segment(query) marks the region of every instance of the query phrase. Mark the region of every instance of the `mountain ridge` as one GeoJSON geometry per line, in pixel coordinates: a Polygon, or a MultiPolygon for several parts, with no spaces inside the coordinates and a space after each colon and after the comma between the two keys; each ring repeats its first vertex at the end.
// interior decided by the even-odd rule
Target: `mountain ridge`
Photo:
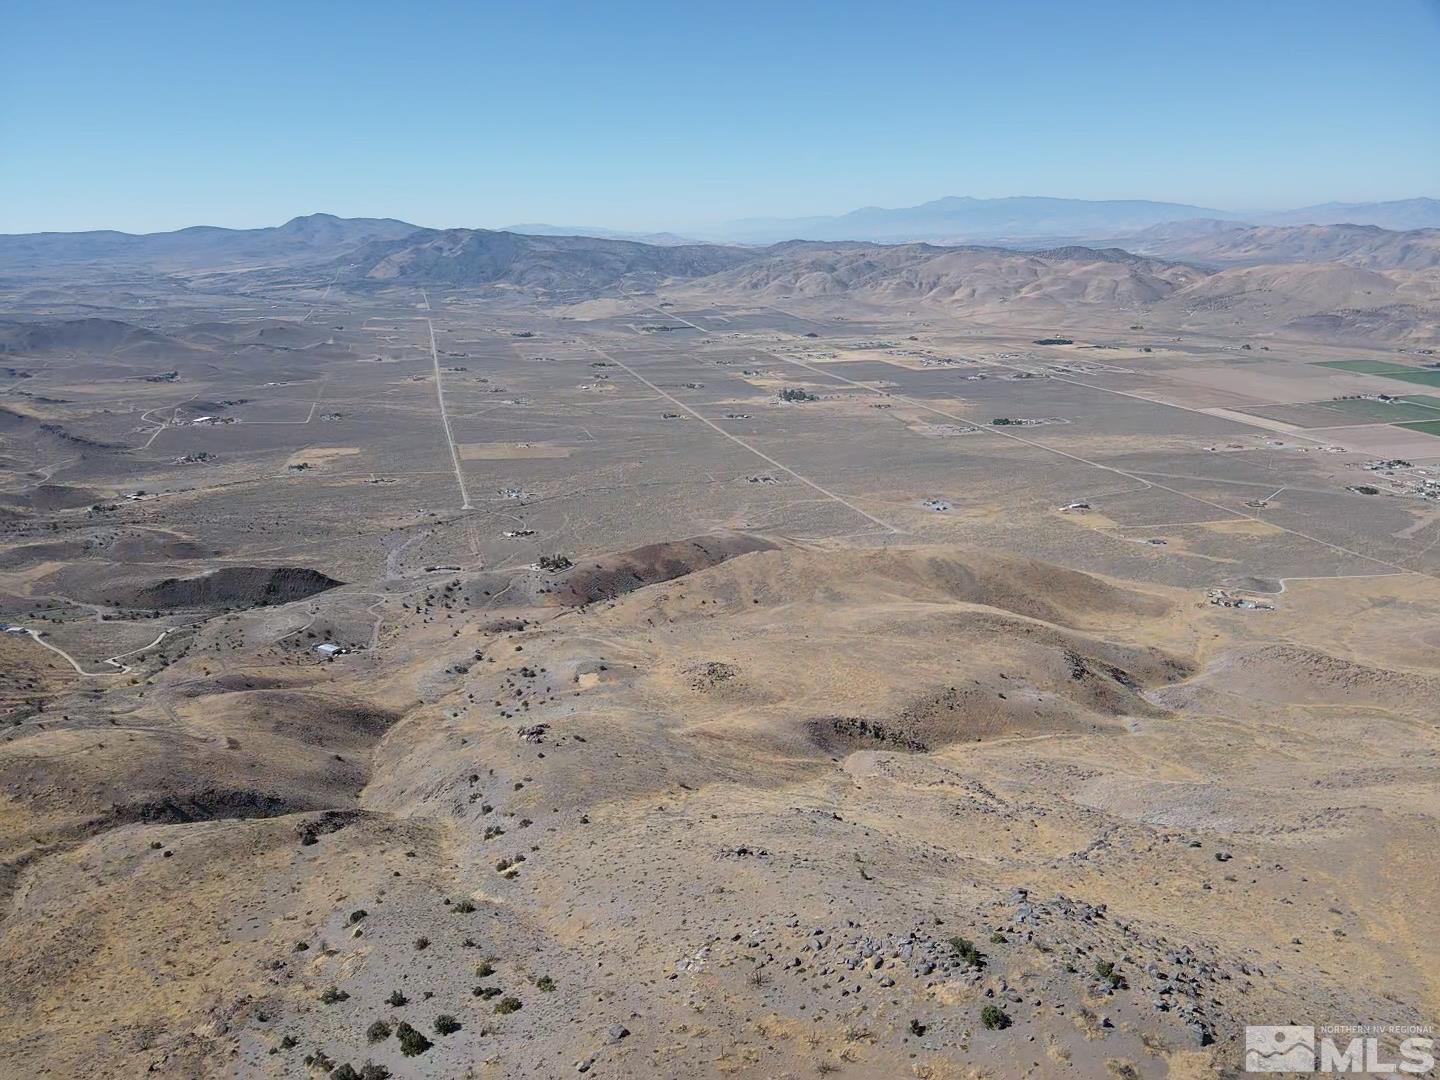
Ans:
{"type": "Polygon", "coordinates": [[[1038,238],[1088,240],[1117,237],[1167,222],[1198,219],[1232,221],[1247,224],[1341,224],[1374,225],[1395,230],[1440,227],[1440,200],[1424,197],[1386,202],[1323,204],[1284,211],[1223,210],[1187,204],[1148,200],[1093,200],[1032,196],[1017,196],[987,199],[964,196],[947,196],[909,207],[863,207],[840,215],[793,218],[751,218],[725,223],[706,235],[743,242],[790,239],[863,239],[896,242],[919,241],[1026,239],[1038,238]]]}

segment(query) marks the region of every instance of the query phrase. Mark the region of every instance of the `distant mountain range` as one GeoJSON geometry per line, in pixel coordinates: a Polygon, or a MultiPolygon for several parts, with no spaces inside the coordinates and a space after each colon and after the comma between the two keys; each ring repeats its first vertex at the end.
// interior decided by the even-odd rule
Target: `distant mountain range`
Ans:
{"type": "Polygon", "coordinates": [[[1414,198],[1394,201],[1373,203],[1328,203],[1296,210],[1246,217],[1256,223],[1279,225],[1312,224],[1316,225],[1341,224],[1370,225],[1397,231],[1440,228],[1440,200],[1429,198],[1414,198]]]}
{"type": "Polygon", "coordinates": [[[1227,218],[1227,212],[1180,204],[1138,200],[1104,201],[1035,197],[981,199],[966,197],[945,197],[916,206],[891,209],[870,206],[832,217],[748,219],[729,223],[717,229],[717,235],[736,242],[764,243],[788,239],[950,243],[989,240],[1115,236],[1164,222],[1196,218],[1227,218]]]}
{"type": "MultiPolygon", "coordinates": [[[[1079,312],[1200,329],[1217,325],[1318,336],[1331,340],[1385,340],[1434,347],[1440,294],[1440,229],[1388,230],[1371,224],[1257,225],[1235,220],[1191,218],[1137,227],[1117,242],[944,244],[798,240],[766,245],[695,243],[648,244],[617,238],[468,229],[427,229],[391,219],[347,219],[312,214],[271,229],[235,230],[204,227],[140,236],[108,232],[0,237],[0,277],[42,289],[79,277],[160,275],[209,287],[290,290],[297,286],[358,292],[419,286],[516,290],[559,304],[635,294],[687,297],[696,304],[803,302],[934,308],[997,324],[1062,326],[1079,312]]],[[[1007,200],[948,200],[943,205],[951,220],[986,220],[992,227],[1049,229],[1064,224],[1092,229],[1173,213],[1177,204],[1007,200]]],[[[151,347],[92,320],[63,330],[108,351],[151,347]]],[[[48,338],[28,338],[24,327],[0,327],[0,350],[45,348],[48,338]]],[[[1417,199],[1396,213],[1424,215],[1430,203],[1417,199]]]]}
{"type": "Polygon", "coordinates": [[[946,197],[916,206],[891,209],[869,207],[832,217],[750,219],[728,223],[707,234],[707,238],[746,243],[765,243],[791,239],[950,243],[981,241],[1047,241],[1117,239],[1137,231],[1168,222],[1202,219],[1254,224],[1359,224],[1398,230],[1440,227],[1440,200],[1425,198],[1375,203],[1333,203],[1287,211],[1271,212],[1226,211],[1192,205],[1141,200],[1088,200],[1036,197],[996,198],[946,197]]]}
{"type": "Polygon", "coordinates": [[[396,219],[345,218],[319,213],[292,219],[281,226],[239,230],[210,226],[197,226],[170,232],[134,234],[113,231],[63,232],[0,235],[0,269],[11,270],[91,263],[135,264],[158,270],[217,268],[260,261],[270,265],[318,261],[339,256],[372,241],[396,239],[416,233],[419,227],[396,219]]]}
{"type": "Polygon", "coordinates": [[[632,241],[582,236],[542,236],[477,229],[419,230],[399,239],[373,241],[339,258],[334,265],[338,280],[354,285],[382,285],[390,282],[456,285],[500,285],[562,293],[602,291],[623,284],[629,288],[652,287],[667,280],[701,277],[729,268],[754,257],[753,249],[707,244],[650,245],[632,241]]]}
{"type": "MultiPolygon", "coordinates": [[[[0,236],[0,274],[36,279],[105,270],[201,276],[216,273],[248,275],[261,285],[320,280],[369,290],[393,283],[520,288],[571,297],[658,287],[733,271],[732,287],[749,293],[886,291],[920,299],[995,287],[997,276],[1028,275],[1025,295],[1111,295],[1135,299],[1171,291],[1184,274],[1168,269],[1178,262],[1203,269],[1304,263],[1382,272],[1422,273],[1440,267],[1440,228],[1385,229],[1376,224],[1258,224],[1186,204],[1029,198],[984,200],[956,197],[901,210],[865,209],[835,218],[812,218],[796,229],[822,238],[767,246],[687,242],[672,234],[650,237],[654,242],[562,232],[543,225],[516,226],[516,231],[424,228],[394,219],[345,219],[322,213],[297,218],[277,227],[239,230],[203,226],[141,236],[108,231],[0,236]],[[937,243],[901,240],[914,233],[937,236],[937,243]],[[1089,284],[1061,283],[1069,273],[1080,273],[1089,284]],[[811,277],[788,284],[790,274],[800,267],[811,277]],[[990,234],[979,244],[963,239],[967,233],[990,234]],[[1018,251],[1039,261],[1003,258],[1018,251]]],[[[1398,203],[1338,204],[1287,212],[1276,217],[1355,217],[1407,222],[1440,221],[1440,200],[1416,199],[1398,203]]],[[[756,237],[783,225],[752,222],[745,227],[756,237]]]]}
{"type": "Polygon", "coordinates": [[[660,246],[671,246],[697,243],[696,239],[669,232],[640,232],[611,229],[593,226],[559,226],[540,223],[524,223],[505,226],[496,231],[539,236],[585,236],[606,239],[619,239],[660,246]]]}
{"type": "Polygon", "coordinates": [[[1414,267],[1415,254],[1402,252],[1408,243],[1352,234],[1347,238],[1292,234],[1240,234],[1246,227],[1354,225],[1399,232],[1440,229],[1440,199],[1424,198],[1372,203],[1331,203],[1289,211],[1263,212],[1226,211],[1186,204],[1140,200],[1088,200],[1036,197],[990,198],[948,197],[912,207],[890,209],[869,207],[832,217],[750,219],[704,230],[704,242],[673,233],[633,233],[599,227],[520,224],[501,230],[429,229],[391,218],[343,218],[321,213],[295,218],[278,227],[238,230],[203,225],[166,233],[132,234],[110,231],[0,235],[0,270],[38,270],[86,263],[129,264],[165,271],[316,264],[355,255],[373,244],[426,243],[467,233],[545,238],[572,236],[658,247],[701,248],[713,243],[763,245],[790,240],[861,241],[880,243],[986,244],[1031,249],[1072,245],[1117,246],[1159,256],[1225,262],[1302,259],[1308,250],[1319,258],[1333,242],[1357,265],[1367,265],[1360,249],[1374,246],[1380,263],[1414,267]]]}

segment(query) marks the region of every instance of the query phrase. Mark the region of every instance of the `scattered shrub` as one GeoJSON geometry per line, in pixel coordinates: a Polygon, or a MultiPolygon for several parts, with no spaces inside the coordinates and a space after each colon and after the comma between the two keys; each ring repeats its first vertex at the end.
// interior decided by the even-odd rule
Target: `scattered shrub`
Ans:
{"type": "Polygon", "coordinates": [[[1002,1030],[1010,1026],[1012,1020],[1003,1009],[993,1004],[988,1004],[981,1011],[981,1023],[988,1030],[1002,1030]]]}
{"type": "Polygon", "coordinates": [[[390,1037],[392,1030],[389,1024],[383,1020],[376,1020],[367,1030],[367,1041],[373,1044],[384,1041],[390,1037]]]}
{"type": "Polygon", "coordinates": [[[507,996],[502,998],[495,1006],[495,1012],[502,1015],[509,1014],[519,1011],[522,1007],[522,1003],[519,999],[512,996],[507,996]]]}
{"type": "Polygon", "coordinates": [[[1096,975],[1107,982],[1114,989],[1121,989],[1127,986],[1124,976],[1118,973],[1113,962],[1109,961],[1096,961],[1095,970],[1096,975]]]}
{"type": "Polygon", "coordinates": [[[410,1057],[417,1056],[429,1050],[433,1045],[421,1032],[406,1022],[401,1022],[396,1029],[396,1034],[403,1054],[410,1057]]]}
{"type": "Polygon", "coordinates": [[[350,995],[346,992],[335,987],[331,986],[322,992],[319,999],[324,1004],[329,1005],[342,1002],[348,999],[350,995]]]}
{"type": "Polygon", "coordinates": [[[968,968],[979,969],[985,967],[985,959],[972,940],[957,935],[948,939],[954,954],[968,968]]]}
{"type": "Polygon", "coordinates": [[[447,1036],[459,1031],[462,1026],[454,1016],[447,1014],[442,1014],[434,1020],[434,1030],[438,1035],[447,1036]]]}

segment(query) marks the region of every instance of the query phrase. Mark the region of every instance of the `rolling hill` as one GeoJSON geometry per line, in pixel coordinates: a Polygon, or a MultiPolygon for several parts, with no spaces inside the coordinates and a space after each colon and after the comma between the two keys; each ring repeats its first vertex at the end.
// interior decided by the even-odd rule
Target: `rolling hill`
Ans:
{"type": "Polygon", "coordinates": [[[1034,317],[1075,305],[1117,305],[1129,307],[1153,303],[1205,277],[1205,272],[1120,251],[1072,247],[1028,253],[985,247],[944,248],[930,245],[816,244],[800,242],[772,247],[761,257],[696,283],[697,288],[722,295],[743,296],[772,302],[798,297],[844,297],[874,303],[926,303],[972,311],[1021,310],[1034,317]]]}
{"type": "Polygon", "coordinates": [[[1139,254],[1219,265],[1277,263],[1335,263],[1375,270],[1427,270],[1440,266],[1440,228],[1393,232],[1373,225],[1344,225],[1250,226],[1224,221],[1202,219],[1153,226],[1118,242],[1139,254]]]}

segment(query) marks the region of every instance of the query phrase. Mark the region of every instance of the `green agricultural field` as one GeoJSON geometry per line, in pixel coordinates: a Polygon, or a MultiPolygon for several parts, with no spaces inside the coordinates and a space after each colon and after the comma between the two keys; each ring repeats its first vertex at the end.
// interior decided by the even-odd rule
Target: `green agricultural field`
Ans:
{"type": "Polygon", "coordinates": [[[1407,366],[1385,361],[1359,359],[1355,360],[1320,362],[1312,365],[1358,373],[1387,374],[1394,372],[1412,372],[1418,369],[1407,366]]]}
{"type": "Polygon", "coordinates": [[[1440,399],[1432,406],[1404,399],[1389,403],[1367,399],[1345,399],[1321,403],[1325,408],[1336,411],[1356,420],[1373,420],[1379,422],[1393,422],[1440,420],[1440,399]]]}
{"type": "Polygon", "coordinates": [[[1440,411],[1440,396],[1419,394],[1413,395],[1405,395],[1402,400],[1408,403],[1426,406],[1435,410],[1440,411]]]}
{"type": "Polygon", "coordinates": [[[1434,436],[1440,437],[1440,420],[1426,421],[1400,424],[1396,426],[1434,436]]]}
{"type": "Polygon", "coordinates": [[[1431,386],[1440,386],[1440,369],[1409,369],[1402,371],[1387,371],[1375,373],[1383,377],[1405,382],[1431,386]]]}

